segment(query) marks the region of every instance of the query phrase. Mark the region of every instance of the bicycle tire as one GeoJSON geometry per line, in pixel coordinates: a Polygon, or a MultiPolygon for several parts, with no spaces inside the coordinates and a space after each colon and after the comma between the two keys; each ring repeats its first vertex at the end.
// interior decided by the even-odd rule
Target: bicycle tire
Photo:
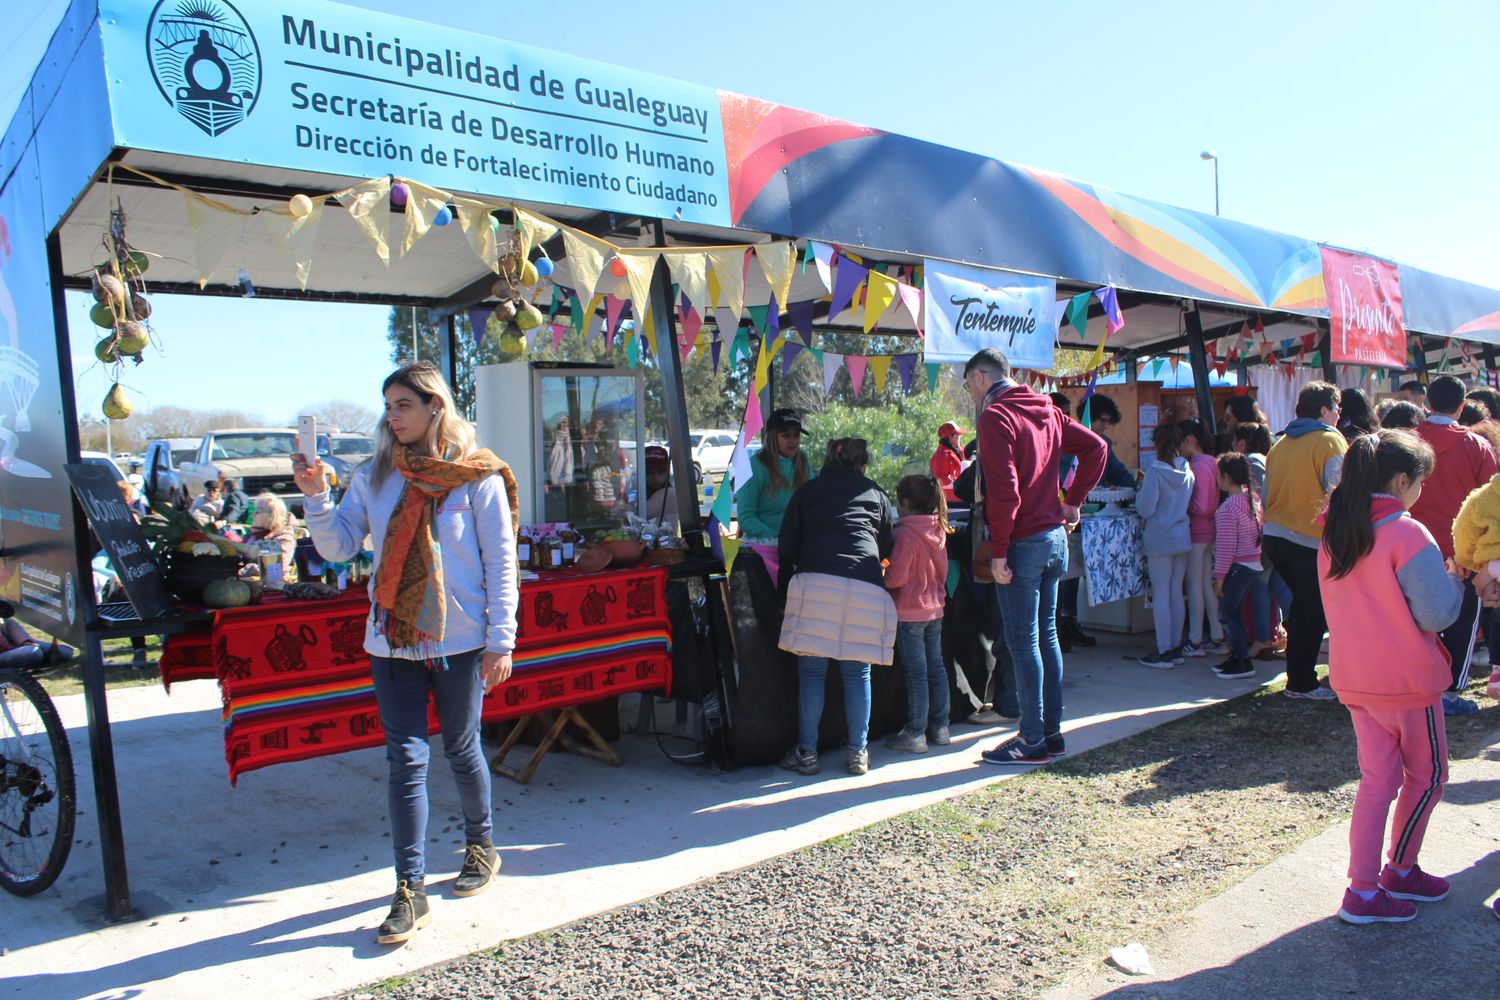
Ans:
{"type": "Polygon", "coordinates": [[[59,877],[71,850],[76,816],[76,782],[71,751],[66,731],[47,692],[28,672],[13,668],[0,668],[0,887],[17,896],[32,896],[47,890],[59,877]],[[42,814],[43,832],[38,833],[32,823],[39,809],[56,805],[42,814]],[[24,715],[26,705],[35,716],[35,723],[24,715]]]}

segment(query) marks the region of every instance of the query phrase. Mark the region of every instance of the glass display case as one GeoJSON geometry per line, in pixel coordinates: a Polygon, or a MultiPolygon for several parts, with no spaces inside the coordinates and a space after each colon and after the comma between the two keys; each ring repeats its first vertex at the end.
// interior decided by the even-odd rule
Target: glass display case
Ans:
{"type": "Polygon", "coordinates": [[[620,527],[631,513],[641,513],[640,480],[645,443],[643,382],[640,371],[583,365],[532,365],[534,485],[535,517],[546,523],[568,522],[587,535],[620,527]]]}

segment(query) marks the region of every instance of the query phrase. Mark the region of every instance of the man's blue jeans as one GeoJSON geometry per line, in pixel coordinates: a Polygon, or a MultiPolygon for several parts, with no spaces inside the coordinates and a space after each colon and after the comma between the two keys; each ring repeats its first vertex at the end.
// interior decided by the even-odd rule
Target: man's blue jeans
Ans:
{"type": "Polygon", "coordinates": [[[1062,655],[1056,633],[1055,613],[1059,580],[1067,562],[1067,534],[1061,525],[1045,532],[1010,543],[1007,558],[1014,579],[1008,585],[994,584],[1002,610],[1005,642],[1012,659],[1020,712],[1020,738],[1029,745],[1041,744],[1046,736],[1060,732],[1062,713],[1062,655]]]}
{"type": "MultiPolygon", "coordinates": [[[[819,728],[824,703],[828,658],[800,655],[797,657],[799,682],[799,709],[798,748],[817,752],[819,728]]],[[[841,672],[848,729],[848,747],[860,751],[866,747],[871,708],[870,663],[838,660],[841,672]]]]}
{"type": "Polygon", "coordinates": [[[425,842],[428,817],[427,775],[429,758],[428,701],[430,692],[440,721],[444,750],[460,796],[467,843],[489,842],[492,830],[490,773],[482,752],[479,730],[484,687],[481,674],[483,649],[448,655],[431,668],[424,661],[371,656],[371,671],[387,749],[389,810],[398,880],[421,881],[425,876],[425,842]]]}
{"type": "Polygon", "coordinates": [[[929,728],[943,727],[949,725],[949,679],[942,655],[942,618],[924,622],[898,622],[896,644],[901,660],[907,692],[906,732],[922,735],[929,728]]]}

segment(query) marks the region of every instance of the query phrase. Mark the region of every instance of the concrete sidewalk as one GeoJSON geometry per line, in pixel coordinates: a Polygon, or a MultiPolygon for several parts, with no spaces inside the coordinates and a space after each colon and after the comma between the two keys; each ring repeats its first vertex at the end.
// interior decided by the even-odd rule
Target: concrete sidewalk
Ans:
{"type": "MultiPolygon", "coordinates": [[[[625,737],[618,745],[626,761],[620,770],[564,753],[549,756],[528,788],[497,778],[494,790],[496,839],[505,863],[495,889],[471,900],[450,899],[447,884],[460,861],[462,828],[451,778],[436,752],[429,854],[435,921],[404,948],[379,947],[372,938],[393,889],[383,750],[365,751],[253,771],[231,789],[225,771],[217,686],[195,681],[165,693],[157,687],[122,689],[111,694],[129,870],[138,919],[113,926],[103,920],[102,882],[81,696],[59,700],[73,739],[82,809],[75,848],[59,884],[33,900],[0,895],[0,997],[62,998],[138,996],[152,998],[239,997],[273,989],[279,1000],[323,996],[402,974],[783,854],[901,813],[1002,780],[1015,772],[978,763],[978,751],[1014,730],[955,726],[953,745],[916,758],[874,747],[871,774],[856,779],[843,774],[841,752],[826,755],[827,773],[809,780],[763,765],[720,776],[667,761],[649,738],[625,737]]],[[[1253,687],[1215,678],[1206,659],[1169,671],[1146,670],[1124,656],[1144,652],[1145,640],[1112,637],[1095,650],[1069,654],[1066,691],[1069,749],[1082,750],[1141,731],[1253,687]]]]}
{"type": "Polygon", "coordinates": [[[1448,900],[1420,905],[1417,920],[1405,924],[1350,926],[1335,917],[1345,885],[1348,860],[1347,820],[1191,912],[1166,933],[1144,941],[1156,975],[1131,977],[1104,963],[1049,993],[1049,1000],[1179,998],[1247,996],[1292,999],[1339,996],[1500,997],[1500,972],[1496,972],[1496,950],[1500,945],[1500,923],[1487,905],[1500,888],[1500,736],[1498,732],[1478,758],[1453,763],[1446,792],[1429,825],[1420,859],[1424,869],[1451,879],[1452,889],[1448,900]]]}

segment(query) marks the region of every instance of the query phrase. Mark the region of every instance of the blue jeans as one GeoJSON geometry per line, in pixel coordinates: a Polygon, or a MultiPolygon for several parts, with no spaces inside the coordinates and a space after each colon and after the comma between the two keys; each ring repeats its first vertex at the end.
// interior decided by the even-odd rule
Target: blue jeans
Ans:
{"type": "Polygon", "coordinates": [[[448,655],[432,669],[423,661],[371,656],[371,671],[387,748],[389,811],[398,880],[421,881],[425,875],[424,845],[428,818],[427,772],[430,753],[427,707],[430,693],[437,708],[445,753],[460,795],[467,842],[489,842],[492,830],[490,773],[481,750],[479,727],[484,689],[481,675],[482,649],[448,655]]]}
{"type": "Polygon", "coordinates": [[[1002,612],[1005,641],[1012,659],[1020,713],[1020,738],[1027,744],[1040,744],[1046,736],[1061,732],[1063,659],[1056,633],[1055,613],[1059,580],[1067,561],[1067,533],[1061,524],[1047,532],[1009,543],[1008,565],[1014,577],[1009,585],[995,585],[1002,612]]]}
{"type": "MultiPolygon", "coordinates": [[[[798,748],[816,753],[818,746],[819,724],[823,709],[828,658],[798,655],[799,703],[798,748]]],[[[848,730],[848,745],[850,749],[861,750],[866,748],[871,706],[870,664],[856,661],[839,661],[842,679],[848,730]]]]}
{"type": "Polygon", "coordinates": [[[1249,641],[1243,624],[1242,613],[1245,602],[1249,600],[1256,618],[1255,626],[1258,640],[1265,641],[1269,638],[1269,620],[1260,618],[1258,609],[1263,606],[1268,607],[1266,574],[1240,564],[1233,564],[1225,577],[1217,612],[1218,619],[1223,626],[1232,652],[1236,657],[1245,658],[1249,656],[1249,641]]]}
{"type": "Polygon", "coordinates": [[[905,676],[908,703],[905,729],[908,733],[922,734],[930,727],[948,726],[949,720],[949,679],[942,655],[942,619],[925,622],[898,622],[896,643],[905,676]]]}

